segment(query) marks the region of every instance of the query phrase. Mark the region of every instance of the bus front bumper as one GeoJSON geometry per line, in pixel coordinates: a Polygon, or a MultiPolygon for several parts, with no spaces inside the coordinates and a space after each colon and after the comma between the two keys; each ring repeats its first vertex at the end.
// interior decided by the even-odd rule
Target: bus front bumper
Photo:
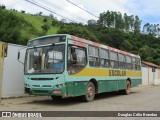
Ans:
{"type": "Polygon", "coordinates": [[[29,88],[25,87],[25,93],[32,95],[40,95],[53,96],[51,95],[56,96],[60,96],[64,97],[67,96],[66,91],[66,87],[62,85],[57,85],[52,88],[29,88]]]}

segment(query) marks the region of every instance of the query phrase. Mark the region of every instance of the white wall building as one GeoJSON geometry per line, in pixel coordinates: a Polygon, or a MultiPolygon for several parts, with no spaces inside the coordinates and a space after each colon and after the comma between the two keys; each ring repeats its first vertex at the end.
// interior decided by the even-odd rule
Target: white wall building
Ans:
{"type": "Polygon", "coordinates": [[[160,85],[160,70],[158,66],[152,63],[146,62],[142,62],[142,85],[160,85]]]}
{"type": "Polygon", "coordinates": [[[21,55],[20,59],[23,63],[24,62],[25,54],[25,50],[26,52],[25,46],[18,45],[12,44],[8,44],[8,48],[7,57],[4,57],[3,66],[2,84],[2,98],[5,97],[11,97],[20,96],[24,96],[24,86],[23,77],[24,65],[19,62],[18,62],[17,58],[18,50],[21,49],[21,55]],[[23,49],[21,48],[25,48],[23,49]]]}

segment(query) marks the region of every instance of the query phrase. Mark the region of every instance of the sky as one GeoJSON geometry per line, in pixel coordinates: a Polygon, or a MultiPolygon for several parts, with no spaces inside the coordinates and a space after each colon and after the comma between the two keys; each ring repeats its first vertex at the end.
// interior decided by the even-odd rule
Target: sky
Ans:
{"type": "MultiPolygon", "coordinates": [[[[74,3],[80,7],[84,9],[84,10],[83,10],[79,8],[70,3],[66,0],[28,0],[40,5],[52,11],[53,12],[52,14],[59,19],[63,19],[60,16],[64,16],[63,17],[68,19],[68,21],[71,20],[78,23],[87,23],[88,20],[91,19],[97,20],[100,13],[106,12],[107,10],[120,12],[122,13],[126,13],[129,15],[138,15],[142,21],[142,24],[149,23],[155,24],[159,24],[160,22],[160,10],[159,8],[160,4],[160,0],[68,0],[74,3]],[[95,15],[95,16],[92,15],[84,11],[85,10],[95,15]],[[57,14],[61,15],[59,16],[57,14]]],[[[30,3],[25,0],[0,0],[0,4],[1,4],[5,5],[7,9],[15,9],[19,11],[23,10],[27,13],[30,13],[35,14],[41,11],[44,15],[48,15],[52,12],[49,12],[30,3]]]]}

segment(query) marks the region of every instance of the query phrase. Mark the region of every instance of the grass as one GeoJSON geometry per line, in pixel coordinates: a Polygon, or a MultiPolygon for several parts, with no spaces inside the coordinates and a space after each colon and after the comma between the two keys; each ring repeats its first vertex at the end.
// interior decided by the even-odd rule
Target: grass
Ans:
{"type": "Polygon", "coordinates": [[[60,27],[54,26],[52,26],[52,19],[54,18],[48,18],[48,21],[46,22],[44,22],[44,18],[46,17],[42,16],[36,16],[28,14],[26,14],[19,12],[13,11],[9,11],[12,12],[18,16],[24,18],[24,20],[31,24],[32,24],[32,25],[38,32],[42,33],[43,31],[44,30],[40,27],[44,25],[44,24],[48,24],[50,27],[50,28],[46,34],[56,34],[59,28],[60,27]]]}

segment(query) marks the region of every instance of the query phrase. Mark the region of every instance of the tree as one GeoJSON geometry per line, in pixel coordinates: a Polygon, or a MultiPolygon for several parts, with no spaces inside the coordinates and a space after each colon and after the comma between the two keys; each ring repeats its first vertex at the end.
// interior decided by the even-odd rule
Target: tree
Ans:
{"type": "Polygon", "coordinates": [[[44,22],[48,22],[48,19],[46,18],[44,18],[44,22]]]}
{"type": "Polygon", "coordinates": [[[147,34],[151,34],[156,37],[159,37],[160,35],[160,25],[158,24],[154,24],[146,23],[143,27],[143,33],[147,34]]]}
{"type": "Polygon", "coordinates": [[[25,13],[25,11],[23,10],[21,10],[21,13],[25,13]]]}
{"type": "Polygon", "coordinates": [[[61,19],[61,21],[62,23],[66,23],[66,19],[61,19]]]}
{"type": "Polygon", "coordinates": [[[47,32],[50,28],[51,27],[47,24],[45,24],[42,26],[40,27],[44,30],[43,31],[47,32]]]}
{"type": "Polygon", "coordinates": [[[3,5],[0,6],[3,10],[4,9],[7,7],[3,5]]]}
{"type": "Polygon", "coordinates": [[[149,52],[149,47],[146,45],[147,46],[143,46],[143,47],[139,49],[140,54],[143,60],[144,59],[146,58],[151,56],[149,54],[148,50],[149,52]]]}
{"type": "Polygon", "coordinates": [[[132,51],[133,47],[131,43],[129,41],[125,40],[124,40],[122,44],[123,48],[123,50],[130,51],[132,51]]]}
{"type": "Polygon", "coordinates": [[[55,19],[53,19],[52,22],[52,26],[54,26],[58,24],[58,21],[55,19]]]}
{"type": "Polygon", "coordinates": [[[98,20],[98,24],[103,27],[115,28],[119,30],[122,30],[126,32],[132,32],[134,31],[135,33],[139,33],[140,31],[141,22],[138,16],[134,16],[136,17],[132,16],[134,15],[128,16],[125,12],[123,16],[122,15],[120,12],[116,13],[118,12],[109,11],[101,13],[99,18],[98,20]]]}
{"type": "Polygon", "coordinates": [[[92,25],[97,23],[96,20],[91,19],[90,20],[89,19],[87,23],[89,24],[87,25],[92,25]]]}
{"type": "Polygon", "coordinates": [[[89,40],[99,42],[96,36],[90,31],[85,27],[79,26],[78,24],[76,25],[65,25],[59,29],[57,33],[60,34],[69,34],[84,38],[89,40]]]}
{"type": "Polygon", "coordinates": [[[124,37],[123,37],[121,32],[119,31],[114,30],[116,31],[112,32],[109,34],[111,39],[109,41],[111,45],[112,46],[116,48],[120,49],[122,44],[120,43],[123,43],[124,39],[124,37]]]}
{"type": "Polygon", "coordinates": [[[18,16],[14,13],[7,10],[5,10],[1,8],[0,9],[0,17],[1,15],[0,24],[0,31],[1,35],[0,36],[0,40],[5,42],[17,44],[21,44],[26,45],[27,41],[32,37],[37,35],[35,34],[39,33],[35,30],[31,24],[24,20],[24,18],[18,16]]]}
{"type": "Polygon", "coordinates": [[[135,34],[136,33],[140,33],[140,29],[141,21],[137,15],[135,16],[134,29],[135,34]]]}
{"type": "Polygon", "coordinates": [[[52,13],[50,13],[49,17],[51,18],[55,18],[54,17],[52,13]]]}
{"type": "Polygon", "coordinates": [[[43,16],[41,15],[44,13],[40,12],[36,14],[39,16],[43,16]]]}
{"type": "Polygon", "coordinates": [[[125,24],[124,29],[127,33],[129,30],[130,26],[129,15],[128,17],[126,13],[124,13],[124,26],[125,24]]]}

